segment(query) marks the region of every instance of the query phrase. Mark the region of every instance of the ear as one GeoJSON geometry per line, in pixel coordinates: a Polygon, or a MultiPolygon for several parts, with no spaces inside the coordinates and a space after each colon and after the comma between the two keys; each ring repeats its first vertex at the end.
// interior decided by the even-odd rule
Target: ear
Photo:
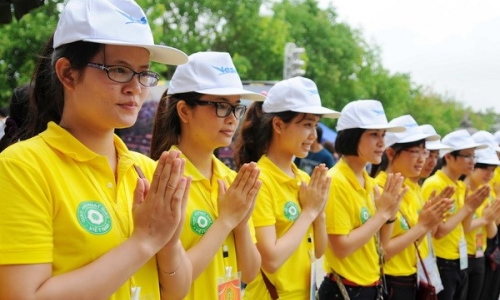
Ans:
{"type": "Polygon", "coordinates": [[[392,161],[393,160],[396,153],[396,151],[391,147],[387,147],[385,151],[388,159],[391,163],[392,161]]]}
{"type": "Polygon", "coordinates": [[[452,153],[448,153],[444,155],[443,157],[444,161],[445,159],[447,163],[450,161],[453,156],[450,154],[452,153]]]}
{"type": "Polygon", "coordinates": [[[284,123],[281,119],[277,117],[273,117],[272,121],[272,125],[273,129],[276,133],[281,134],[284,128],[284,123]]]}
{"type": "Polygon", "coordinates": [[[179,116],[181,122],[187,123],[189,119],[190,113],[191,115],[191,110],[184,100],[179,100],[176,105],[177,112],[179,116]]]}
{"type": "Polygon", "coordinates": [[[73,90],[78,82],[79,78],[79,74],[76,70],[72,68],[70,61],[66,58],[62,58],[58,59],[55,65],[55,68],[56,74],[59,80],[63,85],[65,89],[73,90]]]}

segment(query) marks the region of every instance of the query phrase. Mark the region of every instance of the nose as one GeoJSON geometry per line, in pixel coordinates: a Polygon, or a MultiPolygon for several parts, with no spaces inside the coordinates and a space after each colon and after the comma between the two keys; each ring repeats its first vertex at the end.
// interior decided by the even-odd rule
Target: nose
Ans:
{"type": "Polygon", "coordinates": [[[124,89],[126,93],[130,93],[136,95],[141,93],[143,88],[147,88],[148,87],[144,87],[140,82],[140,79],[139,74],[134,74],[133,78],[128,82],[124,84],[124,89]]]}
{"type": "Polygon", "coordinates": [[[225,119],[227,123],[232,124],[234,122],[236,122],[240,119],[236,118],[235,108],[233,107],[231,112],[229,114],[225,119]]]}

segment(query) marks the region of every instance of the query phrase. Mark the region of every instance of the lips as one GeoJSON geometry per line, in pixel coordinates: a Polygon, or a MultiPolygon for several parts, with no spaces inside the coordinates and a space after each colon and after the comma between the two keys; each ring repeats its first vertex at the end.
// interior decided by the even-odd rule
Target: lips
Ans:
{"type": "Polygon", "coordinates": [[[134,101],[131,101],[123,103],[117,104],[122,107],[133,108],[138,107],[138,104],[134,101]]]}

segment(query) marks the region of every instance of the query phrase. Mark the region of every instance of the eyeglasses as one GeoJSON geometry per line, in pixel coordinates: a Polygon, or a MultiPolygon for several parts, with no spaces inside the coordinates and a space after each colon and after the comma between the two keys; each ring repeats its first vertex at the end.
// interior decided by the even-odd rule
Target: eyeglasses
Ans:
{"type": "Polygon", "coordinates": [[[475,159],[474,155],[466,155],[458,153],[456,155],[457,157],[461,157],[465,159],[466,160],[470,161],[475,160],[475,159]]]}
{"type": "Polygon", "coordinates": [[[244,105],[236,105],[234,106],[228,103],[222,102],[218,102],[199,100],[193,100],[189,101],[192,102],[198,105],[203,106],[214,106],[216,109],[216,115],[221,118],[226,118],[232,112],[237,119],[241,119],[244,115],[246,111],[247,107],[244,105]]]}
{"type": "Polygon", "coordinates": [[[147,87],[153,87],[157,85],[159,78],[159,74],[155,72],[149,71],[136,72],[132,69],[128,67],[124,66],[107,66],[102,64],[92,63],[87,63],[87,66],[90,67],[100,69],[106,72],[109,79],[115,82],[122,83],[126,83],[131,81],[135,75],[138,75],[140,84],[147,87]]]}
{"type": "Polygon", "coordinates": [[[405,149],[401,150],[404,151],[409,152],[414,158],[418,158],[421,157],[425,159],[429,157],[430,153],[430,151],[426,149],[418,149],[420,150],[414,149],[405,149]]]}

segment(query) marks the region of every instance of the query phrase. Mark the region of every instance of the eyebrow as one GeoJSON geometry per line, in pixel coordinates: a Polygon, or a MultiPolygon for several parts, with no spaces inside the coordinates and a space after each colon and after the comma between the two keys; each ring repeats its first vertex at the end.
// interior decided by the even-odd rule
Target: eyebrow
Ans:
{"type": "MultiPolygon", "coordinates": [[[[124,65],[128,67],[132,68],[132,66],[129,62],[121,60],[117,60],[112,63],[109,63],[109,65],[114,66],[124,65]]],[[[150,64],[149,63],[144,65],[139,66],[140,69],[148,69],[150,68],[150,64]]],[[[108,62],[104,63],[107,64],[108,64],[108,62]]]]}
{"type": "MultiPolygon", "coordinates": [[[[229,99],[224,97],[218,97],[214,99],[199,99],[201,100],[215,102],[217,101],[221,102],[225,102],[229,104],[231,104],[229,99]]],[[[238,99],[236,102],[236,104],[241,104],[241,99],[238,99]]]]}

